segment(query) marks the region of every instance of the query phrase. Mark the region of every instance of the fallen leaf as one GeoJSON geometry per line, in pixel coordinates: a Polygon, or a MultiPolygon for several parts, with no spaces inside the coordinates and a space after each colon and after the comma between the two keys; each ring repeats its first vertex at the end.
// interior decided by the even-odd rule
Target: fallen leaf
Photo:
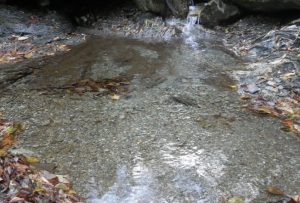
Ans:
{"type": "Polygon", "coordinates": [[[297,196],[293,196],[291,199],[295,202],[293,203],[300,203],[300,196],[299,195],[295,195],[297,196]]]}
{"type": "Polygon", "coordinates": [[[47,52],[46,55],[49,56],[54,56],[56,54],[53,52],[47,52]]]}
{"type": "Polygon", "coordinates": [[[57,36],[58,37],[53,38],[53,41],[56,41],[61,39],[61,38],[57,36]]]}
{"type": "Polygon", "coordinates": [[[11,203],[16,203],[25,202],[25,199],[24,198],[14,197],[8,202],[11,203]]]}
{"type": "Polygon", "coordinates": [[[14,165],[18,171],[22,173],[26,172],[26,169],[27,171],[29,167],[26,165],[18,163],[14,164],[14,165]]]}
{"type": "Polygon", "coordinates": [[[286,127],[292,129],[294,125],[294,121],[289,119],[284,119],[286,120],[282,120],[282,124],[286,127]]]}
{"type": "Polygon", "coordinates": [[[240,99],[245,100],[251,99],[250,98],[250,97],[245,95],[241,95],[240,98],[240,99]]]}
{"type": "Polygon", "coordinates": [[[281,131],[287,132],[290,133],[288,132],[292,132],[294,131],[290,128],[284,127],[280,129],[283,130],[281,131]]]}
{"type": "Polygon", "coordinates": [[[16,138],[13,136],[7,133],[5,133],[2,138],[0,145],[0,148],[5,149],[7,149],[14,145],[16,142],[16,138]]]}
{"type": "Polygon", "coordinates": [[[28,39],[30,37],[26,36],[20,36],[22,37],[18,37],[17,40],[20,41],[24,41],[28,39]]]}
{"type": "Polygon", "coordinates": [[[6,132],[12,135],[18,133],[22,131],[24,127],[20,124],[16,123],[13,124],[13,125],[8,128],[7,128],[6,132]]]}
{"type": "Polygon", "coordinates": [[[30,52],[26,54],[23,56],[27,59],[29,59],[33,57],[33,52],[30,52]]]}
{"type": "Polygon", "coordinates": [[[25,158],[29,165],[30,164],[39,163],[39,159],[35,157],[29,156],[25,157],[25,158]]]}
{"type": "Polygon", "coordinates": [[[239,107],[241,108],[248,108],[250,106],[248,104],[244,104],[239,107]]]}
{"type": "Polygon", "coordinates": [[[74,190],[70,190],[69,192],[68,190],[68,194],[73,196],[77,194],[74,190]]]}
{"type": "Polygon", "coordinates": [[[58,179],[59,182],[62,183],[66,184],[70,184],[70,182],[67,176],[59,175],[57,175],[58,179]]]}
{"type": "Polygon", "coordinates": [[[61,44],[63,45],[59,45],[58,48],[60,51],[67,51],[71,50],[68,46],[68,45],[61,44]]]}
{"type": "Polygon", "coordinates": [[[115,94],[114,93],[111,97],[112,100],[119,100],[120,98],[120,96],[115,94]]]}
{"type": "Polygon", "coordinates": [[[257,111],[258,113],[265,114],[271,114],[272,112],[269,108],[265,107],[260,107],[262,108],[258,108],[257,111]]]}
{"type": "Polygon", "coordinates": [[[69,191],[69,188],[66,184],[62,183],[58,183],[55,187],[55,188],[60,189],[62,189],[64,191],[69,191]]]}
{"type": "Polygon", "coordinates": [[[32,191],[35,193],[45,193],[47,191],[45,189],[41,188],[37,188],[32,191]]]}
{"type": "Polygon", "coordinates": [[[3,149],[0,149],[0,157],[5,157],[7,155],[7,151],[3,149]]]}
{"type": "Polygon", "coordinates": [[[268,186],[266,189],[267,192],[274,195],[281,195],[282,196],[286,194],[280,189],[272,186],[268,186]]]}
{"type": "Polygon", "coordinates": [[[228,202],[229,203],[244,203],[244,200],[239,197],[233,197],[229,199],[228,202]]]}
{"type": "Polygon", "coordinates": [[[228,87],[235,90],[236,88],[237,90],[237,86],[235,85],[228,85],[228,87]]]}
{"type": "Polygon", "coordinates": [[[287,80],[292,78],[292,77],[296,75],[296,73],[294,72],[289,72],[291,73],[287,73],[280,77],[284,80],[287,80]]]}

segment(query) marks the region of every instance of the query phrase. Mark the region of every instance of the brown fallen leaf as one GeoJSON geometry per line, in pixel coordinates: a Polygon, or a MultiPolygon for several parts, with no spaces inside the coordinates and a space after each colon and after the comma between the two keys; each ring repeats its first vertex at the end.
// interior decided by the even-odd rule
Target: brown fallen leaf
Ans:
{"type": "Polygon", "coordinates": [[[241,108],[248,108],[250,106],[248,104],[244,104],[239,107],[241,108]]]}
{"type": "Polygon", "coordinates": [[[25,199],[24,198],[14,197],[8,202],[11,203],[16,203],[25,202],[25,199]]]}
{"type": "Polygon", "coordinates": [[[7,155],[7,151],[3,149],[0,149],[0,157],[5,157],[7,155]]]}
{"type": "Polygon", "coordinates": [[[9,149],[12,146],[16,143],[16,138],[13,136],[7,133],[5,133],[2,138],[0,145],[0,149],[1,148],[5,150],[9,149]]]}
{"type": "Polygon", "coordinates": [[[280,77],[284,80],[288,80],[295,76],[297,74],[294,72],[289,72],[291,73],[287,73],[280,77]]]}
{"type": "Polygon", "coordinates": [[[250,98],[250,97],[245,95],[241,95],[240,98],[240,99],[245,100],[251,99],[250,98]]]}
{"type": "Polygon", "coordinates": [[[229,199],[228,202],[229,203],[244,203],[244,200],[239,197],[233,197],[229,199]]]}
{"type": "Polygon", "coordinates": [[[68,45],[63,44],[61,45],[60,45],[57,47],[59,51],[70,51],[71,50],[68,45]]]}
{"type": "Polygon", "coordinates": [[[260,107],[262,108],[258,108],[257,111],[258,113],[265,114],[271,114],[272,113],[271,109],[270,109],[266,107],[260,107]]]}
{"type": "Polygon", "coordinates": [[[267,192],[271,194],[276,195],[284,196],[286,194],[280,189],[272,186],[268,186],[266,189],[267,192]]]}
{"type": "Polygon", "coordinates": [[[53,52],[47,52],[46,55],[49,56],[54,56],[56,54],[53,52]]]}
{"type": "Polygon", "coordinates": [[[289,119],[284,119],[286,120],[282,120],[282,122],[281,122],[284,126],[288,128],[293,129],[294,123],[294,121],[289,119]]]}
{"type": "Polygon", "coordinates": [[[218,202],[221,203],[228,203],[225,197],[221,197],[218,202]]]}
{"type": "Polygon", "coordinates": [[[29,59],[33,57],[33,52],[28,52],[30,53],[27,53],[23,56],[27,59],[29,59]]]}
{"type": "Polygon", "coordinates": [[[300,196],[299,195],[295,195],[297,196],[293,196],[291,199],[295,202],[292,203],[300,203],[300,196]]]}
{"type": "Polygon", "coordinates": [[[14,165],[17,170],[22,173],[24,173],[30,168],[26,165],[18,163],[15,163],[14,165]]]}
{"type": "Polygon", "coordinates": [[[237,87],[236,85],[228,85],[228,87],[234,90],[238,88],[237,87]]]}

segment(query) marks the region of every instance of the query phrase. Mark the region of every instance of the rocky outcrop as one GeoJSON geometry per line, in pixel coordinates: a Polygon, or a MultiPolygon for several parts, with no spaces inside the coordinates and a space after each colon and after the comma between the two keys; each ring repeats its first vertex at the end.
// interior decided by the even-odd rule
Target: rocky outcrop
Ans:
{"type": "Polygon", "coordinates": [[[166,3],[168,8],[174,16],[182,17],[186,17],[188,12],[188,7],[187,0],[166,0],[166,3]]]}
{"type": "Polygon", "coordinates": [[[148,11],[151,12],[159,14],[165,14],[167,10],[167,8],[166,4],[164,0],[134,0],[135,3],[140,10],[148,12],[148,11]]]}
{"type": "Polygon", "coordinates": [[[210,2],[204,5],[202,11],[201,9],[200,18],[200,23],[209,26],[214,26],[223,22],[239,15],[240,11],[238,7],[232,4],[227,4],[225,3],[221,0],[211,0],[210,2]]]}
{"type": "Polygon", "coordinates": [[[226,2],[232,3],[240,7],[250,10],[257,11],[270,12],[286,10],[300,10],[300,1],[298,0],[226,0],[226,2]]]}
{"type": "Polygon", "coordinates": [[[300,10],[300,0],[211,0],[210,2],[205,4],[202,9],[200,17],[200,22],[205,25],[212,26],[216,25],[228,20],[232,19],[240,14],[241,10],[245,10],[265,12],[274,12],[288,10],[300,10]]]}
{"type": "Polygon", "coordinates": [[[188,10],[187,4],[187,0],[134,0],[135,4],[136,2],[137,7],[143,11],[156,13],[165,16],[171,14],[177,17],[186,17],[188,10]]]}

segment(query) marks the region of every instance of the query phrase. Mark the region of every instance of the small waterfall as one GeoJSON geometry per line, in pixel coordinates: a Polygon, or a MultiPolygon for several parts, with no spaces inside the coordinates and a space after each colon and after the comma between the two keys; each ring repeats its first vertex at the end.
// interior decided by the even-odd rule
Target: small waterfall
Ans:
{"type": "MultiPolygon", "coordinates": [[[[193,5],[194,6],[189,6],[189,12],[187,16],[187,21],[184,27],[183,32],[185,40],[185,42],[193,47],[198,47],[197,36],[198,32],[197,32],[200,22],[200,16],[201,8],[202,7],[193,5]]],[[[193,0],[192,3],[194,3],[193,0]]]]}
{"type": "Polygon", "coordinates": [[[200,15],[201,11],[200,6],[189,6],[189,12],[187,16],[187,23],[190,24],[194,25],[195,24],[200,24],[200,15]]]}

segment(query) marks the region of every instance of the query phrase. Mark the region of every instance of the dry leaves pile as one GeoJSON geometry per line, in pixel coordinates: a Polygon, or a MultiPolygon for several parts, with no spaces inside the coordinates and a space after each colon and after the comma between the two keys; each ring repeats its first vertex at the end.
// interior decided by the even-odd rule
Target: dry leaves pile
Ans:
{"type": "Polygon", "coordinates": [[[276,100],[278,101],[272,102],[268,101],[262,98],[257,98],[248,105],[243,106],[257,113],[262,114],[268,115],[280,118],[282,121],[283,126],[285,126],[281,129],[288,132],[293,132],[298,135],[300,135],[300,96],[295,94],[294,95],[280,99],[276,100]]]}
{"type": "Polygon", "coordinates": [[[40,46],[35,46],[31,44],[26,44],[23,46],[27,46],[29,48],[25,51],[21,51],[16,49],[5,52],[0,52],[0,66],[1,64],[12,63],[16,63],[21,61],[25,59],[29,59],[38,57],[43,56],[52,56],[56,54],[54,53],[61,52],[66,52],[70,50],[68,46],[63,44],[59,45],[40,46]]]}
{"type": "Polygon", "coordinates": [[[0,122],[0,129],[1,141],[0,148],[1,152],[0,161],[0,188],[2,195],[0,201],[9,203],[46,202],[53,202],[78,203],[83,201],[72,189],[72,187],[66,176],[52,174],[46,171],[40,171],[34,168],[31,164],[38,162],[38,159],[34,157],[17,156],[9,153],[9,149],[16,141],[16,136],[22,129],[21,125],[6,121],[1,119],[0,122]]]}
{"type": "Polygon", "coordinates": [[[266,189],[266,190],[269,194],[281,196],[285,196],[287,198],[274,202],[275,203],[300,203],[300,196],[298,195],[293,196],[285,194],[285,192],[280,189],[276,187],[270,186],[269,185],[266,189]]]}
{"type": "MultiPolygon", "coordinates": [[[[283,191],[277,187],[269,186],[266,188],[266,192],[272,195],[281,196],[285,198],[278,201],[272,202],[267,202],[270,203],[300,203],[300,196],[296,195],[294,196],[288,195],[283,191]]],[[[226,197],[222,197],[219,199],[219,203],[245,203],[244,199],[240,197],[236,196],[235,196],[228,199],[224,198],[226,197]]]]}
{"type": "MultiPolygon", "coordinates": [[[[55,43],[39,46],[41,45],[34,45],[33,42],[25,42],[31,38],[22,36],[24,37],[13,36],[13,39],[17,45],[15,46],[25,46],[26,48],[27,49],[20,50],[16,49],[5,51],[1,51],[0,54],[0,66],[1,64],[14,63],[19,62],[25,59],[29,59],[44,56],[52,56],[56,54],[58,52],[66,52],[70,50],[69,46],[62,44],[55,43]]],[[[54,38],[53,42],[59,40],[54,38]]]]}
{"type": "Polygon", "coordinates": [[[130,84],[126,78],[123,78],[119,77],[117,78],[111,79],[107,79],[99,82],[91,79],[87,79],[79,81],[79,82],[72,85],[71,87],[67,87],[67,89],[69,89],[73,92],[78,93],[76,94],[82,95],[87,92],[105,92],[109,94],[111,94],[111,99],[113,100],[117,100],[121,97],[118,95],[121,95],[127,93],[129,89],[129,84],[130,84]]]}

